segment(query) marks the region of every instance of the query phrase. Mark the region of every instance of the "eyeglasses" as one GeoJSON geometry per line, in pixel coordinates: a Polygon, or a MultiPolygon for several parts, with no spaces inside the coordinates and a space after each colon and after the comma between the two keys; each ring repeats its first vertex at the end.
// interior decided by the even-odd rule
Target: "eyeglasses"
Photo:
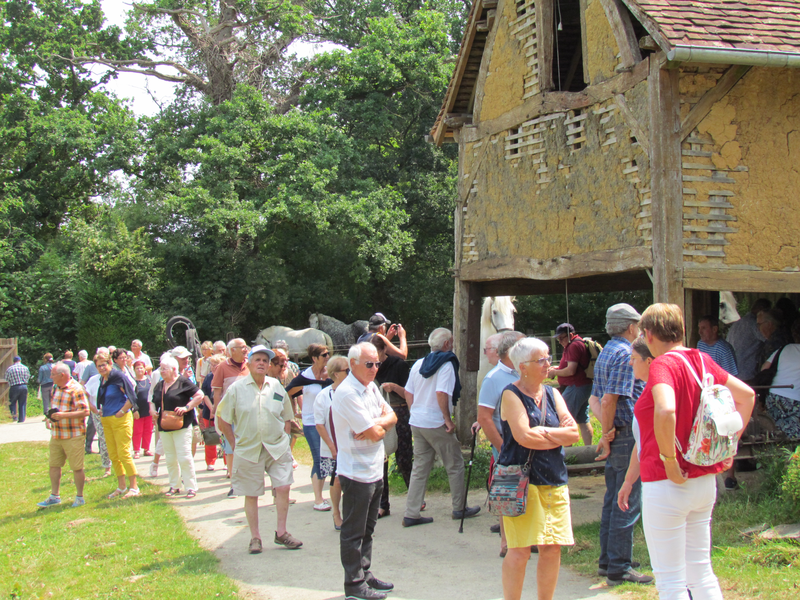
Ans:
{"type": "Polygon", "coordinates": [[[495,352],[498,350],[494,347],[485,347],[483,350],[484,354],[488,354],[491,351],[495,352]]]}
{"type": "Polygon", "coordinates": [[[348,376],[350,374],[350,370],[348,367],[345,371],[348,376]]]}
{"type": "Polygon", "coordinates": [[[282,360],[278,359],[273,359],[272,361],[271,359],[271,364],[277,366],[281,366],[287,364],[287,360],[285,359],[282,360]]]}
{"type": "Polygon", "coordinates": [[[366,368],[370,369],[375,368],[379,369],[383,363],[382,362],[378,362],[366,361],[364,364],[366,368]]]}
{"type": "Polygon", "coordinates": [[[330,356],[330,353],[328,352],[326,352],[319,355],[319,356],[323,358],[326,358],[330,356]]]}
{"type": "Polygon", "coordinates": [[[550,357],[542,357],[542,358],[534,360],[523,361],[522,360],[520,364],[529,363],[536,363],[540,366],[543,366],[544,364],[548,364],[552,361],[550,357]]]}

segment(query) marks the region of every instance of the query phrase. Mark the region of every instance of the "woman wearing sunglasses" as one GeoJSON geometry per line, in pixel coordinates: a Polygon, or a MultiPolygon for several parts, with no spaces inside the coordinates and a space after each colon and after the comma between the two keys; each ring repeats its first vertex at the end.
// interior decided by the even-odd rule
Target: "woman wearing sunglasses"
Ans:
{"type": "Polygon", "coordinates": [[[308,348],[307,352],[313,364],[303,371],[289,383],[288,392],[292,398],[302,395],[301,405],[302,413],[303,430],[313,458],[313,464],[311,478],[315,499],[313,509],[319,511],[330,511],[332,507],[329,501],[322,496],[324,480],[320,473],[320,436],[315,425],[314,411],[315,399],[322,389],[329,386],[334,382],[328,376],[326,367],[331,354],[326,346],[312,343],[308,348]]]}

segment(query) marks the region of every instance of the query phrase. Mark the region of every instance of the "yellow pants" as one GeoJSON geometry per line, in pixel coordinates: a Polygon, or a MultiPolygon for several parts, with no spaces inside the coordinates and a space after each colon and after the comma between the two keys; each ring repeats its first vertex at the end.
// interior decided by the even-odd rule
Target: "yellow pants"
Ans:
{"type": "Polygon", "coordinates": [[[128,476],[138,475],[131,453],[133,425],[133,416],[130,412],[121,418],[114,416],[102,417],[101,421],[103,426],[108,453],[115,473],[118,477],[124,474],[128,476]]]}

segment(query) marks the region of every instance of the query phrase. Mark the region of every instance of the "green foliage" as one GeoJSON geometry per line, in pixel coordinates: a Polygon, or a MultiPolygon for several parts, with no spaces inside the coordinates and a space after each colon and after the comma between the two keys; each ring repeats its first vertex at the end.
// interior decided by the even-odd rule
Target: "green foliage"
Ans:
{"type": "Polygon", "coordinates": [[[798,446],[793,453],[789,455],[787,467],[781,483],[781,490],[784,497],[788,500],[792,501],[797,504],[800,504],[800,446],[798,446]]]}

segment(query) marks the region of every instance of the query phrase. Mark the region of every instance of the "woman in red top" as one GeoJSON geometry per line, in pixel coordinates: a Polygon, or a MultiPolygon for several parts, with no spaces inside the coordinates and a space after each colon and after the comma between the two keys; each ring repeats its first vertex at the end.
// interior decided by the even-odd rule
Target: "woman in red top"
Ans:
{"type": "Polygon", "coordinates": [[[672,304],[654,304],[645,311],[640,322],[649,348],[655,359],[651,365],[647,386],[634,407],[640,430],[640,460],[642,485],[643,525],[660,600],[689,600],[688,588],[694,598],[721,600],[722,594],[710,561],[710,520],[716,497],[716,474],[730,467],[730,460],[709,466],[699,466],[686,462],[680,454],[675,441],[683,448],[687,448],[691,428],[698,409],[701,389],[681,358],[666,353],[679,351],[700,375],[704,370],[714,376],[714,383],[728,386],[744,424],[748,423],[754,402],[754,391],[721,368],[707,355],[696,350],[683,347],[684,325],[681,308],[672,304]]]}

